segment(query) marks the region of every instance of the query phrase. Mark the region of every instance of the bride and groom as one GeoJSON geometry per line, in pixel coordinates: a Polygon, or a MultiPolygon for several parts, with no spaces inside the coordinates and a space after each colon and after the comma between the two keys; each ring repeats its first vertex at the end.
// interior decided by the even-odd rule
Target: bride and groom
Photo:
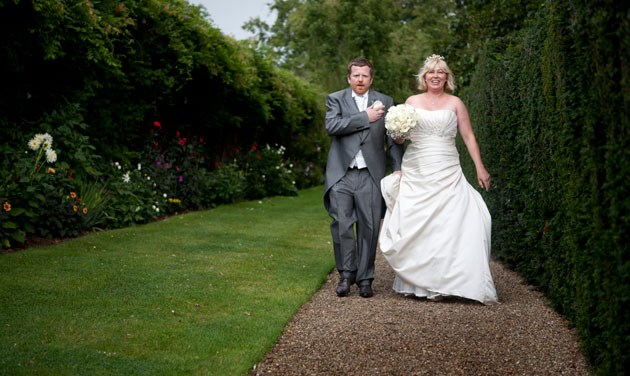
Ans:
{"type": "Polygon", "coordinates": [[[489,266],[491,217],[481,195],[468,183],[461,170],[454,138],[459,132],[476,167],[477,183],[485,190],[490,189],[490,176],[484,167],[466,107],[459,98],[446,92],[456,89],[454,78],[443,57],[434,54],[426,59],[417,77],[421,93],[410,97],[404,102],[414,108],[419,122],[404,137],[392,138],[386,134],[385,115],[394,102],[391,97],[370,89],[374,72],[370,60],[357,58],[350,61],[347,70],[348,88],[327,95],[326,130],[332,139],[327,162],[324,192],[324,205],[332,219],[330,226],[339,281],[336,292],[339,297],[348,296],[354,283],[358,285],[360,297],[373,297],[374,265],[377,245],[396,274],[392,289],[399,293],[438,300],[445,296],[458,296],[490,305],[498,300],[489,266]],[[385,176],[387,158],[391,161],[392,174],[385,176]]]}

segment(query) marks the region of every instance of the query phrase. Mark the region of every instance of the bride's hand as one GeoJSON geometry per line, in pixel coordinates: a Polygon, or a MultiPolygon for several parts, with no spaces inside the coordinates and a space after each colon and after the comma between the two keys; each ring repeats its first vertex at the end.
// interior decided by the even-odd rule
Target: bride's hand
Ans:
{"type": "Polygon", "coordinates": [[[394,142],[397,144],[403,144],[405,140],[405,137],[399,137],[397,138],[393,138],[394,142]]]}
{"type": "Polygon", "coordinates": [[[489,191],[490,187],[490,177],[489,173],[483,168],[477,171],[477,179],[479,184],[481,188],[487,190],[485,191],[489,191]]]}

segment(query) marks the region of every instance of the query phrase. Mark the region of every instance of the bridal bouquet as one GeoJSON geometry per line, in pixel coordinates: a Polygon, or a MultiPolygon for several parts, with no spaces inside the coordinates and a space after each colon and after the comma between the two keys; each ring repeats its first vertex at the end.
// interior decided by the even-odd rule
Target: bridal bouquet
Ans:
{"type": "Polygon", "coordinates": [[[418,121],[417,114],[413,106],[405,104],[400,104],[389,109],[385,117],[385,126],[387,130],[387,134],[393,138],[407,137],[411,129],[415,127],[418,121]]]}

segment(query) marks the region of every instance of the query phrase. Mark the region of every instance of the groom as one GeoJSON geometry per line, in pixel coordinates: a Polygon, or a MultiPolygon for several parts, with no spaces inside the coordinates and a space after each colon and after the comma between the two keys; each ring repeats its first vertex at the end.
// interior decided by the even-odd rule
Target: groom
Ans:
{"type": "Polygon", "coordinates": [[[373,78],[373,64],[365,58],[355,58],[349,62],[347,72],[347,81],[350,87],[327,95],[326,129],[332,140],[327,161],[324,194],[324,205],[332,219],[330,227],[333,241],[336,267],[340,275],[340,280],[335,293],[340,297],[348,296],[352,284],[357,283],[361,297],[368,298],[373,296],[372,283],[374,276],[374,266],[380,222],[384,213],[384,205],[380,189],[380,180],[385,176],[386,162],[386,150],[391,157],[393,171],[400,170],[403,151],[401,145],[396,144],[385,133],[384,114],[393,104],[393,98],[370,89],[373,78]]]}

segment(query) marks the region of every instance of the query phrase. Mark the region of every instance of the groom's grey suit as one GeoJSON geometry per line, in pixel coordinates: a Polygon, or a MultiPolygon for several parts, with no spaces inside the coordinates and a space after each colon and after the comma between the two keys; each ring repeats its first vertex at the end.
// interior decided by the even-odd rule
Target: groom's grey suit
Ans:
{"type": "MultiPolygon", "coordinates": [[[[367,113],[359,110],[353,96],[351,87],[327,95],[326,129],[332,140],[327,161],[324,194],[324,206],[332,218],[331,229],[337,270],[342,278],[347,278],[358,283],[371,283],[374,277],[374,264],[381,218],[384,214],[384,203],[380,190],[380,180],[385,176],[387,153],[390,157],[393,171],[400,170],[403,151],[402,146],[395,143],[385,133],[384,117],[370,124],[367,113]],[[356,154],[361,149],[367,167],[360,170],[350,167],[356,154]]],[[[378,100],[385,104],[386,112],[393,104],[393,98],[370,89],[368,93],[368,107],[378,100]]]]}

